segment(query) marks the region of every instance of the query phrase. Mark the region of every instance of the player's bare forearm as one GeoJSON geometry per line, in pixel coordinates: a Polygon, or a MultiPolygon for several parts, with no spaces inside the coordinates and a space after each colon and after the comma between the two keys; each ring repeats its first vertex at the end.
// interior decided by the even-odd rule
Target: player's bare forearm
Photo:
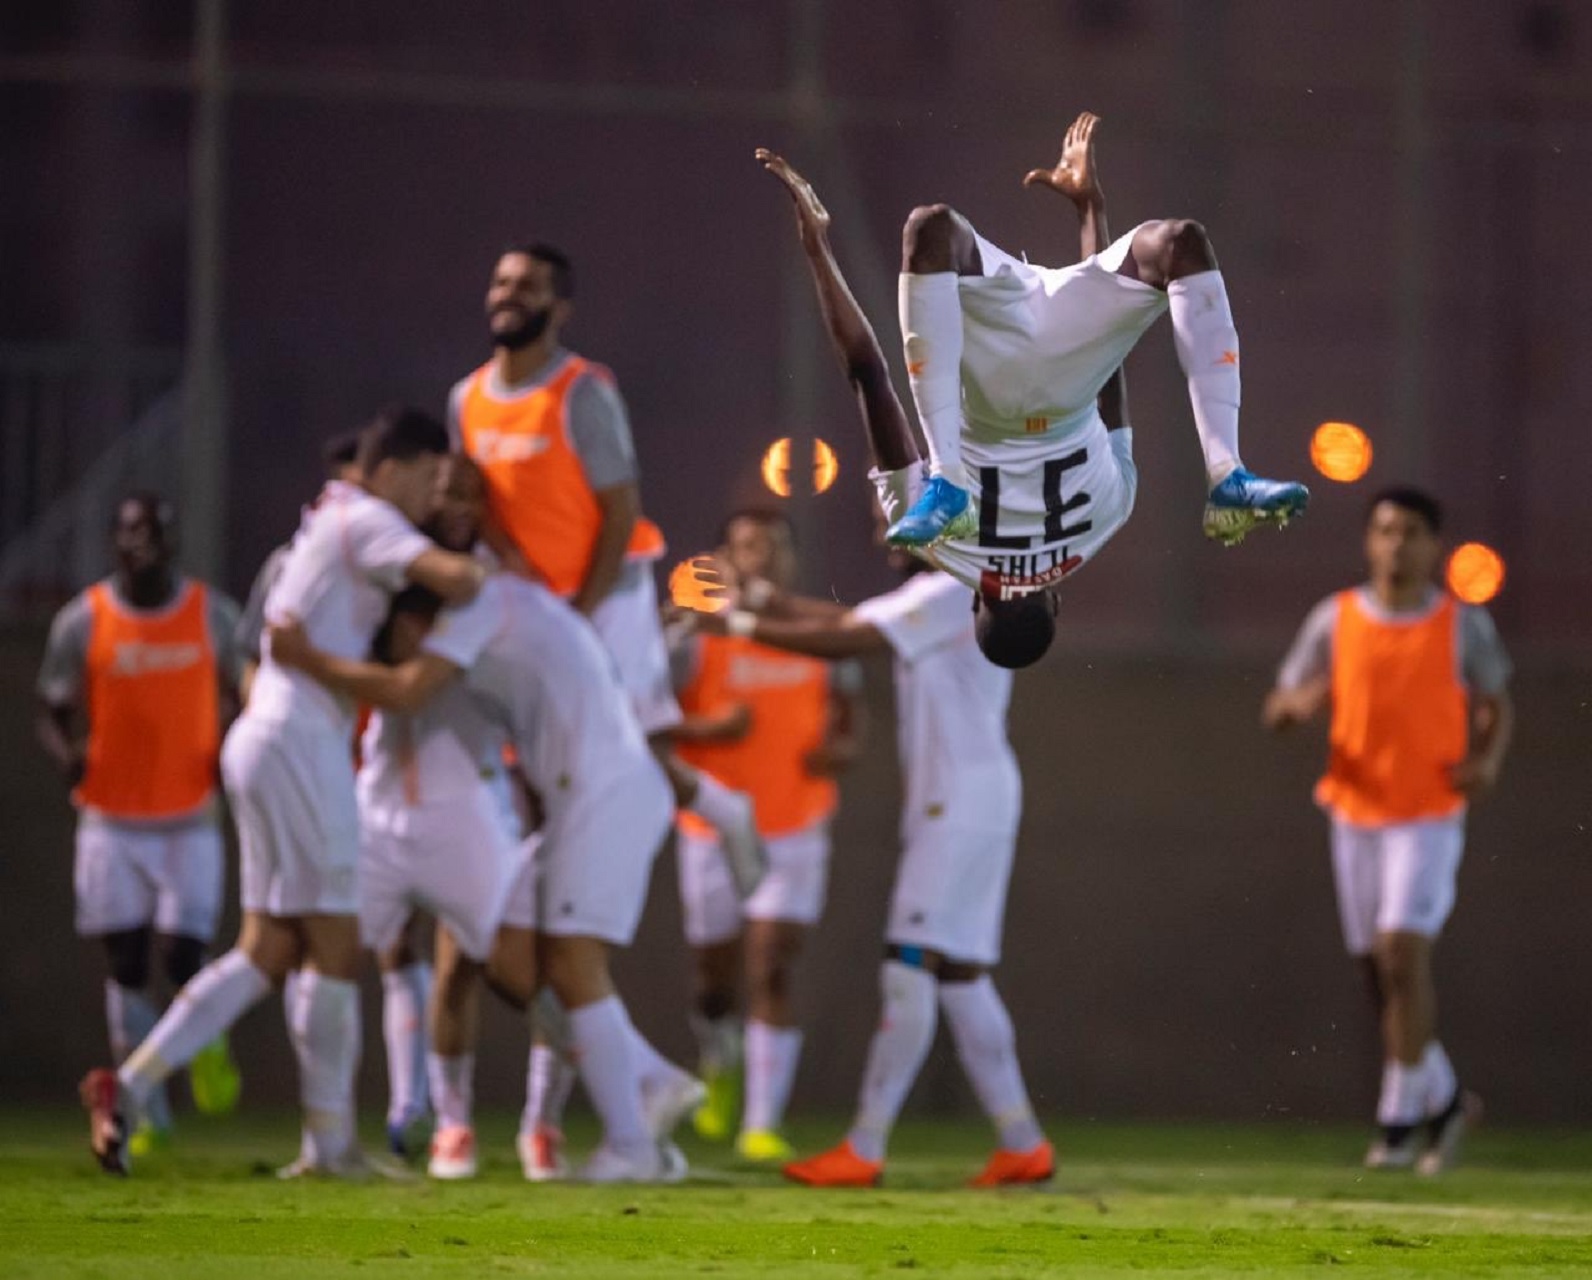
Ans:
{"type": "Polygon", "coordinates": [[[837,623],[849,613],[849,607],[836,601],[798,595],[785,592],[776,592],[759,612],[771,618],[817,620],[837,623]]]}
{"type": "Polygon", "coordinates": [[[76,708],[70,705],[41,702],[35,720],[36,735],[42,748],[72,786],[81,780],[84,764],[84,751],[75,728],[77,717],[76,708]]]}
{"type": "Polygon", "coordinates": [[[1496,694],[1479,696],[1474,701],[1471,718],[1471,742],[1466,761],[1460,771],[1459,782],[1464,790],[1482,793],[1495,784],[1512,740],[1514,729],[1514,710],[1512,700],[1505,690],[1496,694]]]}
{"type": "Polygon", "coordinates": [[[888,640],[872,625],[849,612],[838,619],[820,617],[798,618],[779,618],[747,614],[705,615],[702,621],[703,629],[732,634],[736,618],[743,618],[749,630],[740,632],[755,641],[792,652],[823,659],[837,659],[861,656],[889,649],[888,640]]]}
{"type": "Polygon", "coordinates": [[[842,274],[828,239],[829,216],[809,183],[778,155],[760,148],[756,155],[767,170],[784,184],[795,206],[799,234],[830,340],[858,399],[876,465],[885,470],[900,470],[912,464],[919,456],[907,419],[891,382],[888,367],[875,333],[842,274]]]}
{"type": "Polygon", "coordinates": [[[429,654],[394,667],[339,657],[311,649],[298,664],[309,675],[325,686],[353,701],[383,710],[410,713],[420,710],[442,682],[428,677],[434,663],[443,662],[429,654]]]}
{"type": "Polygon", "coordinates": [[[860,756],[866,741],[867,725],[866,706],[861,696],[853,692],[831,691],[828,722],[825,739],[809,758],[808,765],[812,773],[825,776],[835,776],[850,768],[860,756]]]}
{"type": "Polygon", "coordinates": [[[1292,688],[1276,687],[1268,695],[1263,705],[1262,720],[1265,727],[1273,731],[1281,731],[1314,718],[1326,704],[1330,695],[1330,681],[1324,676],[1292,688]]]}
{"type": "Polygon", "coordinates": [[[685,715],[669,732],[674,741],[714,742],[731,742],[739,740],[745,736],[751,725],[750,709],[744,704],[736,704],[717,713],[705,714],[698,713],[685,715]]]}
{"type": "Polygon", "coordinates": [[[474,558],[433,546],[420,554],[405,570],[407,580],[433,592],[447,604],[464,604],[472,601],[486,580],[486,569],[474,558]]]}
{"type": "Polygon", "coordinates": [[[578,611],[589,617],[616,586],[623,570],[626,554],[640,510],[639,494],[634,483],[596,491],[602,518],[588,571],[572,602],[578,611]]]}

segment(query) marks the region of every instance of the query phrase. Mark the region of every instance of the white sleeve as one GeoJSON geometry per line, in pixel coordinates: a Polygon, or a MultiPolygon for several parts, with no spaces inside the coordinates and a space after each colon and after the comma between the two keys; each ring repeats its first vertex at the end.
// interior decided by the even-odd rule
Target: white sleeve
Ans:
{"type": "Polygon", "coordinates": [[[422,645],[423,650],[443,658],[463,670],[467,670],[473,666],[497,633],[501,614],[500,597],[490,581],[470,603],[443,609],[422,645]]]}
{"type": "Polygon", "coordinates": [[[1280,688],[1292,690],[1331,672],[1332,638],[1336,628],[1339,603],[1337,594],[1320,601],[1307,616],[1279,670],[1276,683],[1280,688]]]}
{"type": "Polygon", "coordinates": [[[971,636],[973,629],[972,590],[944,573],[921,573],[896,590],[863,602],[853,610],[854,615],[872,624],[882,633],[900,658],[909,663],[940,647],[959,642],[971,636]]]}
{"type": "Polygon", "coordinates": [[[344,545],[356,571],[382,588],[395,592],[407,585],[406,571],[419,556],[436,545],[418,530],[394,507],[380,499],[370,498],[354,504],[343,513],[344,545]]]}

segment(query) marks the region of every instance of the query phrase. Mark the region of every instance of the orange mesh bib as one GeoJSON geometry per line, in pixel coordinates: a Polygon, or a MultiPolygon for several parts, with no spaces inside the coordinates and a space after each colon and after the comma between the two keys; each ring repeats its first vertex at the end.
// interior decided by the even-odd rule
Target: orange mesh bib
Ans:
{"type": "Polygon", "coordinates": [[[1468,731],[1468,697],[1459,673],[1457,606],[1447,595],[1428,618],[1390,623],[1371,616],[1353,590],[1341,593],[1332,644],[1332,709],[1328,770],[1316,788],[1316,800],[1343,820],[1362,825],[1381,825],[1441,817],[1461,810],[1465,800],[1448,782],[1447,770],[1466,755],[1468,731]]]}
{"type": "Polygon", "coordinates": [[[86,660],[86,691],[89,731],[85,775],[74,796],[78,802],[114,817],[150,820],[181,816],[202,809],[214,790],[220,741],[217,664],[208,633],[206,588],[185,582],[176,604],[155,614],[137,613],[121,606],[105,583],[96,584],[88,593],[92,624],[86,660]]]}

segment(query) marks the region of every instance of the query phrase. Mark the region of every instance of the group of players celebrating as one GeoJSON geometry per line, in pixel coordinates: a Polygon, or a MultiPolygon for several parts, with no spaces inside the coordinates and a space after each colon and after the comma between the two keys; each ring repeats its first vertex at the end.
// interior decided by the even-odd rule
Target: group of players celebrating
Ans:
{"type": "MultiPolygon", "coordinates": [[[[386,411],[332,457],[333,476],[263,572],[243,618],[218,593],[175,573],[172,511],[153,495],[130,496],[115,517],[116,572],[62,610],[41,675],[43,740],[76,785],[78,931],[105,939],[113,1068],[91,1071],[82,1086],[95,1156],[117,1174],[170,1124],[162,1084],[186,1064],[200,1105],[224,1109],[238,1094],[225,1031],[277,987],[300,1068],[303,1145],[283,1176],[394,1173],[355,1139],[361,953],[373,949],[383,970],[391,1146],[403,1153],[429,1099],[433,1177],[476,1174],[472,1079],[482,987],[529,1014],[535,1029],[518,1153],[528,1179],[566,1177],[561,1112],[578,1078],[602,1126],[578,1174],[590,1182],[677,1180],[687,1168],[672,1135],[683,1120],[806,1185],[876,1185],[885,1170],[889,1134],[943,1016],[998,1142],[976,1185],[1048,1180],[1056,1157],[1028,1102],[1010,1016],[993,983],[1021,807],[1021,776],[1004,726],[1014,676],[1050,646],[1060,582],[1099,550],[1130,515],[1137,488],[1121,363],[1151,322],[1169,310],[1209,479],[1204,530],[1225,543],[1304,511],[1304,486],[1256,478],[1238,455],[1238,342],[1217,261],[1198,223],[1159,220],[1110,239],[1087,112],[1069,129],[1058,164],[1025,179],[1063,194],[1080,214],[1080,263],[1048,270],[1005,254],[943,205],[914,210],[904,236],[899,310],[912,397],[929,449],[922,458],[878,343],[831,254],[828,215],[809,184],[777,154],[756,154],[789,193],[824,317],[864,421],[896,589],[852,607],[798,595],[790,526],[773,509],[734,512],[703,572],[713,608],[660,615],[653,573],[664,537],[643,515],[627,414],[610,372],[560,345],[575,290],[570,260],[541,243],[502,253],[486,291],[492,358],[452,389],[446,424],[411,408],[386,411]],[[836,776],[861,749],[861,716],[852,657],[892,654],[903,779],[901,853],[880,970],[881,1009],[852,1127],[834,1148],[798,1161],[780,1133],[802,1044],[789,999],[794,966],[825,899],[836,776]],[[609,953],[633,940],[656,855],[675,821],[686,934],[696,958],[697,1072],[670,1063],[638,1032],[610,976],[609,953]],[[242,929],[232,949],[200,968],[219,910],[221,843],[212,781],[217,752],[241,850],[242,929]],[[147,988],[155,936],[178,994],[161,1017],[147,988]],[[417,910],[437,921],[429,967],[411,942],[417,910]],[[243,708],[220,743],[231,688],[243,708]]],[[[1474,1109],[1436,1040],[1428,955],[1453,899],[1466,794],[1491,785],[1508,742],[1507,662],[1484,613],[1458,607],[1430,586],[1438,512],[1402,490],[1372,508],[1392,550],[1368,586],[1314,612],[1266,712],[1278,727],[1334,705],[1328,795],[1351,949],[1371,963],[1388,1043],[1376,1163],[1443,1168],[1474,1109]]]]}

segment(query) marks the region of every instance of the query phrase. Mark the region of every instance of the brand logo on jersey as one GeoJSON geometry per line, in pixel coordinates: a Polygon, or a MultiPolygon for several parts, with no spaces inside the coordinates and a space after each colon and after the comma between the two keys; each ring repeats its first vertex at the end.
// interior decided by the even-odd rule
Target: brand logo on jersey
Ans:
{"type": "Polygon", "coordinates": [[[810,670],[807,664],[748,654],[738,654],[731,658],[728,675],[728,684],[741,689],[786,688],[802,684],[809,678],[810,670]]]}
{"type": "Polygon", "coordinates": [[[1049,428],[1049,419],[1042,417],[1030,417],[1025,420],[1025,433],[1030,434],[1042,434],[1049,428]]]}
{"type": "Polygon", "coordinates": [[[116,676],[134,677],[183,670],[198,663],[202,656],[202,647],[194,641],[156,643],[132,640],[118,643],[113,647],[112,672],[116,676]]]}
{"type": "Polygon", "coordinates": [[[1082,556],[1066,554],[1066,547],[1061,547],[1030,555],[991,556],[988,567],[981,572],[979,589],[984,598],[999,601],[1013,600],[1045,589],[1059,582],[1084,563],[1082,556]]]}
{"type": "Polygon", "coordinates": [[[550,447],[551,441],[548,436],[483,429],[476,432],[472,444],[472,452],[479,464],[509,463],[526,461],[538,456],[550,447]]]}

